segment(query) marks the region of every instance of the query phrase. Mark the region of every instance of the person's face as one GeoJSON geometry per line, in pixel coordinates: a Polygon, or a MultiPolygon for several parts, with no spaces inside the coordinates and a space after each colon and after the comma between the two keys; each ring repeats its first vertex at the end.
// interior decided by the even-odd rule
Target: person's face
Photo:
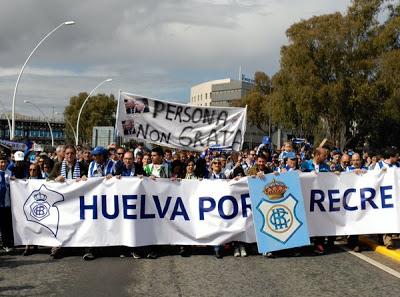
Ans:
{"type": "Polygon", "coordinates": [[[86,161],[90,161],[91,159],[91,154],[89,150],[85,150],[83,153],[83,159],[86,161]]]}
{"type": "Polygon", "coordinates": [[[4,170],[3,171],[6,169],[7,165],[7,161],[5,160],[0,160],[0,170],[4,170]]]}
{"type": "Polygon", "coordinates": [[[340,155],[339,154],[335,154],[334,156],[333,154],[333,160],[335,163],[339,163],[340,157],[340,155]]]}
{"type": "Polygon", "coordinates": [[[167,160],[171,160],[172,157],[172,153],[168,151],[169,152],[165,152],[165,159],[167,160]]]}
{"type": "Polygon", "coordinates": [[[350,165],[350,157],[348,155],[344,155],[341,160],[342,166],[343,166],[345,167],[350,165]]]}
{"type": "Polygon", "coordinates": [[[94,158],[95,162],[100,164],[104,163],[105,159],[104,161],[104,156],[100,154],[96,155],[94,155],[94,158]]]}
{"type": "Polygon", "coordinates": [[[119,148],[116,153],[117,156],[119,160],[122,160],[124,157],[125,152],[124,149],[119,148]]]}
{"type": "Polygon", "coordinates": [[[131,120],[126,120],[123,124],[123,129],[128,130],[132,130],[133,126],[133,121],[131,120]]]}
{"type": "Polygon", "coordinates": [[[193,162],[189,162],[186,168],[187,173],[193,173],[194,171],[194,164],[193,162]]]}
{"type": "Polygon", "coordinates": [[[66,162],[71,164],[75,162],[76,154],[75,150],[71,148],[67,148],[69,149],[66,149],[65,154],[65,160],[66,162]]]}
{"type": "Polygon", "coordinates": [[[124,154],[123,158],[123,162],[127,169],[132,168],[134,161],[133,154],[129,152],[128,152],[124,154]]]}
{"type": "Polygon", "coordinates": [[[50,166],[48,164],[44,164],[43,167],[43,171],[47,173],[49,173],[51,170],[50,166]]]}
{"type": "Polygon", "coordinates": [[[357,154],[356,154],[352,156],[352,165],[356,168],[361,168],[361,159],[359,155],[357,154]]]}
{"type": "Polygon", "coordinates": [[[142,161],[143,165],[145,165],[149,164],[150,158],[148,155],[144,155],[146,156],[143,156],[142,161]]]}
{"type": "Polygon", "coordinates": [[[39,158],[38,160],[38,164],[42,169],[43,167],[44,159],[43,158],[39,158]]]}
{"type": "Polygon", "coordinates": [[[136,158],[136,163],[142,164],[143,156],[139,155],[137,155],[136,158]]]}
{"type": "Polygon", "coordinates": [[[222,164],[221,161],[213,161],[212,164],[212,171],[216,173],[220,173],[222,168],[222,164]]]}
{"type": "Polygon", "coordinates": [[[63,160],[65,155],[65,151],[63,150],[59,150],[61,151],[55,152],[57,153],[57,157],[59,160],[63,160]]]}
{"type": "Polygon", "coordinates": [[[155,152],[151,152],[151,160],[153,164],[161,164],[162,162],[162,158],[159,154],[155,152]]]}
{"type": "Polygon", "coordinates": [[[221,163],[222,167],[225,167],[226,165],[226,159],[225,158],[221,158],[221,163]]]}
{"type": "Polygon", "coordinates": [[[326,149],[321,149],[320,153],[318,155],[317,153],[317,158],[316,158],[317,163],[321,163],[325,161],[327,159],[328,155],[328,153],[326,149]]]}
{"type": "Polygon", "coordinates": [[[186,154],[182,153],[180,156],[180,161],[183,163],[185,163],[187,158],[186,154]]]}
{"type": "Polygon", "coordinates": [[[287,153],[288,152],[292,151],[292,146],[289,144],[285,144],[284,149],[287,153]]]}
{"type": "Polygon", "coordinates": [[[256,154],[254,150],[253,150],[249,152],[248,157],[249,160],[252,161],[256,158],[255,157],[256,154]]]}
{"type": "Polygon", "coordinates": [[[266,166],[266,160],[263,158],[258,158],[257,161],[257,167],[260,169],[264,170],[266,166]]]}
{"type": "Polygon", "coordinates": [[[33,163],[31,166],[30,164],[29,171],[29,176],[32,177],[38,177],[39,175],[39,167],[34,165],[33,163]]]}
{"type": "Polygon", "coordinates": [[[296,159],[288,159],[286,164],[288,164],[286,165],[290,168],[295,168],[296,166],[296,159]]]}

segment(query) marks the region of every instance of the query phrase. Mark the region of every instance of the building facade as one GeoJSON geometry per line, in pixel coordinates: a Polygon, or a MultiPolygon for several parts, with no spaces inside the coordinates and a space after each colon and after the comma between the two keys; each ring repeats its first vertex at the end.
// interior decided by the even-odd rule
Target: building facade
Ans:
{"type": "MultiPolygon", "coordinates": [[[[236,80],[228,78],[224,79],[216,80],[206,82],[193,86],[191,90],[190,104],[196,106],[219,106],[232,107],[249,93],[249,92],[254,85],[250,80],[245,81],[243,80],[236,80]]],[[[254,126],[247,125],[244,142],[244,148],[251,148],[260,143],[265,134],[254,126]]]]}
{"type": "MultiPolygon", "coordinates": [[[[23,142],[27,140],[33,141],[39,144],[47,145],[51,145],[51,135],[47,120],[47,119],[40,117],[33,117],[20,115],[16,115],[15,120],[15,136],[13,141],[18,142],[23,142]]],[[[55,145],[65,143],[65,125],[62,120],[54,119],[49,119],[49,122],[52,128],[53,136],[55,145]]],[[[0,115],[0,139],[6,140],[10,140],[10,131],[8,121],[6,115],[0,115]]]]}
{"type": "Polygon", "coordinates": [[[239,101],[247,95],[253,85],[248,82],[239,80],[235,80],[228,78],[224,79],[216,80],[206,82],[196,85],[191,88],[190,104],[197,106],[233,106],[235,102],[239,101]]]}

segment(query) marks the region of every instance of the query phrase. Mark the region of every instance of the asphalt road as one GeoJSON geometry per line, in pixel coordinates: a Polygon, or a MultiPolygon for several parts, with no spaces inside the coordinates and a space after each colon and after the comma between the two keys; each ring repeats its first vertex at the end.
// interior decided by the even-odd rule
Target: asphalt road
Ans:
{"type": "MultiPolygon", "coordinates": [[[[258,255],[252,255],[246,258],[236,258],[229,256],[219,260],[202,252],[187,258],[176,255],[166,255],[155,260],[112,257],[101,257],[89,262],[83,261],[77,252],[58,260],[53,260],[49,258],[47,249],[41,249],[40,253],[26,257],[0,253],[0,296],[170,296],[326,296],[400,296],[400,279],[393,276],[339,249],[329,255],[315,256],[308,250],[304,250],[303,255],[298,257],[283,255],[273,259],[265,258],[258,255]]],[[[391,267],[400,268],[397,262],[390,262],[391,267]]],[[[367,256],[374,252],[364,252],[367,256]]]]}

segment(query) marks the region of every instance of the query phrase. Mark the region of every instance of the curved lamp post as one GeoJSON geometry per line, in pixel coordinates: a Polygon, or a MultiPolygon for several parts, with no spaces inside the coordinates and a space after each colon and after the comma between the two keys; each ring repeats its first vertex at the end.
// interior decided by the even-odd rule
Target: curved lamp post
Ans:
{"type": "Polygon", "coordinates": [[[52,147],[54,147],[54,140],[53,133],[50,123],[47,119],[46,116],[42,110],[36,105],[30,101],[28,100],[24,100],[24,103],[30,104],[36,108],[43,116],[45,120],[46,120],[50,130],[51,137],[52,143],[52,147]]]}
{"type": "MultiPolygon", "coordinates": [[[[77,136],[76,137],[76,133],[74,128],[70,121],[64,116],[64,121],[66,121],[69,125],[72,130],[74,137],[75,140],[77,136]]],[[[57,112],[54,114],[59,115],[64,115],[60,112],[57,112]]]]}
{"type": "Polygon", "coordinates": [[[52,34],[60,28],[65,25],[72,25],[76,23],[73,21],[67,21],[62,23],[52,30],[42,38],[36,46],[29,55],[22,67],[18,76],[14,90],[12,102],[12,122],[10,134],[10,140],[14,140],[15,130],[15,100],[19,83],[21,77],[27,64],[31,57],[40,45],[52,34]]]}
{"type": "Polygon", "coordinates": [[[76,131],[76,137],[75,141],[77,146],[78,144],[79,130],[79,126],[80,118],[82,111],[86,103],[91,96],[95,90],[103,84],[107,82],[111,82],[112,80],[113,79],[109,78],[100,83],[92,90],[84,101],[80,109],[77,120],[76,131]]]}

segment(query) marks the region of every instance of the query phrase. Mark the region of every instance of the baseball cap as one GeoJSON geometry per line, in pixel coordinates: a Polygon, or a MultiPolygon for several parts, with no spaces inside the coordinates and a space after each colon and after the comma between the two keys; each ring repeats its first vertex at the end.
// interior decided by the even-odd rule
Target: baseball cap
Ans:
{"type": "Polygon", "coordinates": [[[293,152],[288,152],[285,157],[285,158],[290,159],[296,159],[296,154],[293,152]]]}
{"type": "Polygon", "coordinates": [[[24,153],[22,151],[18,151],[14,153],[14,160],[17,161],[23,161],[25,157],[24,153]]]}
{"type": "Polygon", "coordinates": [[[99,147],[95,147],[91,152],[91,154],[95,156],[96,155],[108,155],[108,150],[107,150],[103,147],[101,146],[97,146],[99,147]]]}

